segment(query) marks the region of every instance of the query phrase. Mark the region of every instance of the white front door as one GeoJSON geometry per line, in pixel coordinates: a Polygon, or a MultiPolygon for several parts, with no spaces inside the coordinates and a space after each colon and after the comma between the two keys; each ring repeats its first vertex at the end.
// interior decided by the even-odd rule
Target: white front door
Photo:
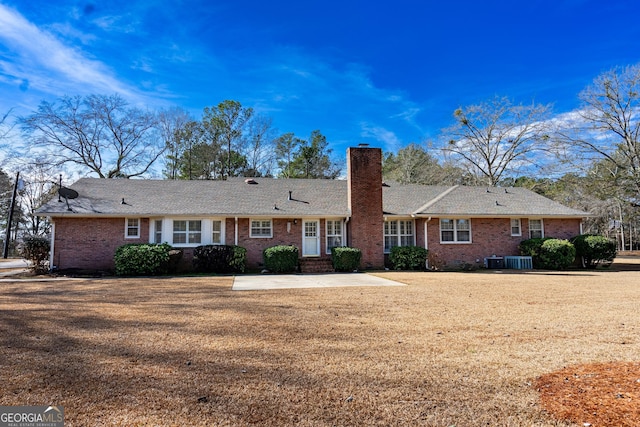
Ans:
{"type": "Polygon", "coordinates": [[[319,256],[320,254],[319,220],[303,220],[303,256],[319,256]]]}

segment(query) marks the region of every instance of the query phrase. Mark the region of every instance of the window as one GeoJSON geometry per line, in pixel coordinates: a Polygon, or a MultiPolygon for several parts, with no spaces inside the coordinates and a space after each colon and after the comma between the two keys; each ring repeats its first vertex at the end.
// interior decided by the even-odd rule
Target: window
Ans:
{"type": "Polygon", "coordinates": [[[441,219],[440,224],[441,242],[445,243],[449,242],[454,243],[471,243],[471,226],[470,219],[441,219]]]}
{"type": "Polygon", "coordinates": [[[413,231],[413,221],[398,221],[399,225],[400,246],[411,246],[414,244],[413,231]]]}
{"type": "Polygon", "coordinates": [[[342,220],[326,220],[326,234],[327,240],[326,247],[326,251],[328,254],[331,253],[331,249],[334,247],[338,247],[343,246],[342,224],[342,220]]]}
{"type": "Polygon", "coordinates": [[[222,244],[222,221],[218,220],[213,220],[212,223],[212,244],[222,244]]]}
{"type": "Polygon", "coordinates": [[[390,252],[391,248],[398,245],[397,232],[397,221],[384,221],[384,252],[390,252]]]}
{"type": "Polygon", "coordinates": [[[154,223],[154,243],[158,244],[162,243],[162,220],[156,220],[154,223]]]}
{"type": "Polygon", "coordinates": [[[521,224],[520,219],[511,219],[511,235],[514,236],[521,236],[521,224]]]}
{"type": "Polygon", "coordinates": [[[384,252],[389,253],[392,247],[399,246],[411,246],[415,244],[414,231],[414,223],[410,220],[399,220],[395,221],[384,221],[384,252]]]}
{"type": "Polygon", "coordinates": [[[251,220],[250,223],[251,224],[250,231],[250,237],[255,238],[268,238],[272,237],[272,220],[251,220]]]}
{"type": "Polygon", "coordinates": [[[139,238],[140,236],[140,222],[139,218],[127,218],[126,221],[126,225],[125,238],[139,238]]]}
{"type": "Polygon", "coordinates": [[[529,219],[529,238],[543,238],[544,236],[543,222],[542,219],[529,219]]]}
{"type": "Polygon", "coordinates": [[[199,220],[173,220],[173,244],[200,244],[202,239],[202,222],[199,220]]]}

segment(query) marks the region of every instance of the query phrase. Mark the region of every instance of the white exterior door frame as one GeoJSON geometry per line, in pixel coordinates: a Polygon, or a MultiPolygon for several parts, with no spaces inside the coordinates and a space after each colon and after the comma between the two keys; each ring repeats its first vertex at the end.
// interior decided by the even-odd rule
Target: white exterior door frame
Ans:
{"type": "Polygon", "coordinates": [[[302,225],[302,257],[315,257],[320,256],[320,220],[303,220],[302,225]]]}

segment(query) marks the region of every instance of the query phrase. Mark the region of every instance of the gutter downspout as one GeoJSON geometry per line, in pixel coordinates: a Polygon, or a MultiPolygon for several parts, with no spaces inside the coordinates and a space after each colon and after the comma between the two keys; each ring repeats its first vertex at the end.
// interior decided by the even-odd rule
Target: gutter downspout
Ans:
{"type": "MultiPolygon", "coordinates": [[[[425,248],[428,252],[428,222],[431,221],[431,217],[428,217],[424,223],[424,236],[425,248]]],[[[430,270],[429,261],[429,260],[428,256],[425,262],[425,266],[427,270],[430,270]]]]}
{"type": "Polygon", "coordinates": [[[345,219],[344,236],[345,242],[345,246],[349,246],[348,235],[348,224],[350,220],[350,216],[347,216],[345,219]]]}
{"type": "Polygon", "coordinates": [[[55,222],[51,217],[51,227],[50,248],[49,267],[49,271],[52,272],[54,267],[55,239],[55,222]]]}

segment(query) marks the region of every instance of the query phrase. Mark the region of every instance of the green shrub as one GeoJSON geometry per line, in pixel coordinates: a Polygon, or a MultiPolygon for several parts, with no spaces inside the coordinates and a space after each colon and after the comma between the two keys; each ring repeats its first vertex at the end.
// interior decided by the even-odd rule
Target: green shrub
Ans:
{"type": "Polygon", "coordinates": [[[617,254],[617,246],[615,241],[604,236],[589,234],[585,234],[574,237],[571,241],[574,245],[576,249],[576,257],[582,260],[583,267],[592,269],[596,268],[598,264],[604,262],[609,263],[613,261],[617,254]]]}
{"type": "Polygon", "coordinates": [[[297,247],[284,245],[280,245],[267,248],[263,251],[263,259],[265,268],[270,271],[275,273],[294,272],[298,269],[298,256],[299,252],[297,247]]]}
{"type": "Polygon", "coordinates": [[[575,260],[576,250],[573,244],[567,240],[553,239],[547,239],[541,246],[539,257],[540,258],[541,268],[553,270],[560,270],[565,269],[571,265],[575,260]]]}
{"type": "Polygon", "coordinates": [[[214,273],[227,273],[244,272],[246,264],[246,249],[238,246],[220,245],[205,245],[194,248],[193,265],[196,271],[214,273]]]}
{"type": "Polygon", "coordinates": [[[391,248],[389,259],[394,270],[426,270],[426,262],[428,254],[428,250],[422,247],[416,246],[396,246],[391,248]]]}
{"type": "Polygon", "coordinates": [[[337,271],[341,271],[345,272],[357,270],[360,264],[362,254],[360,249],[348,247],[334,247],[331,249],[331,253],[333,268],[337,271]]]}
{"type": "Polygon", "coordinates": [[[541,248],[544,242],[550,238],[533,238],[531,239],[525,240],[520,243],[519,246],[520,255],[525,256],[531,256],[532,258],[533,268],[542,268],[540,258],[541,248]]]}
{"type": "Polygon", "coordinates": [[[23,242],[20,248],[20,255],[27,260],[31,262],[31,268],[34,272],[39,274],[46,273],[49,269],[48,260],[49,262],[50,246],[50,242],[48,238],[36,236],[29,236],[24,238],[23,242]]]}
{"type": "Polygon", "coordinates": [[[184,251],[181,249],[172,248],[168,253],[169,254],[168,269],[168,273],[173,274],[178,272],[179,264],[183,257],[184,251]]]}
{"type": "Polygon", "coordinates": [[[233,255],[230,266],[234,269],[235,272],[243,273],[246,271],[247,257],[247,249],[243,247],[237,246],[233,246],[233,255]]]}
{"type": "Polygon", "coordinates": [[[161,244],[128,244],[118,247],[114,256],[116,275],[123,275],[134,276],[145,275],[159,275],[168,273],[170,257],[169,253],[172,248],[167,243],[161,244]]]}

